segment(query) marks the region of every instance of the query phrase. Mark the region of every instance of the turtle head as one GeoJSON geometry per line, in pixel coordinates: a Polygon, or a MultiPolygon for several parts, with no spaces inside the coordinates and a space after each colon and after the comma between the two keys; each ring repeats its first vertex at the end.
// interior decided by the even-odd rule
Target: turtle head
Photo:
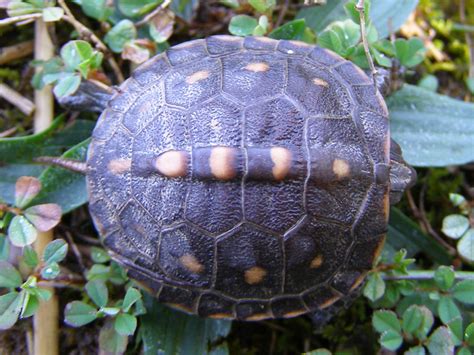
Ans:
{"type": "Polygon", "coordinates": [[[409,165],[405,161],[402,156],[402,152],[400,146],[393,140],[391,140],[390,157],[391,164],[390,175],[390,204],[395,204],[399,202],[403,194],[406,189],[411,187],[415,184],[416,180],[416,171],[409,165]]]}

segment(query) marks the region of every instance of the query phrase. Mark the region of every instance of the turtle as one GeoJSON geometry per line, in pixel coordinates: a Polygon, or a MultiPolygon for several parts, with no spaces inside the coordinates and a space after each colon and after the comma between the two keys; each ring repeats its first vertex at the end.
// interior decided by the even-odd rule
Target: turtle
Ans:
{"type": "Polygon", "coordinates": [[[178,44],[140,65],[112,96],[82,98],[80,102],[102,109],[87,153],[86,174],[90,213],[104,245],[113,259],[126,269],[130,277],[145,287],[158,301],[185,312],[203,317],[252,321],[277,318],[288,318],[308,314],[318,317],[356,295],[383,248],[390,208],[416,180],[416,173],[403,159],[400,147],[390,138],[388,111],[379,89],[363,70],[329,50],[298,41],[224,35],[215,35],[178,44]]]}

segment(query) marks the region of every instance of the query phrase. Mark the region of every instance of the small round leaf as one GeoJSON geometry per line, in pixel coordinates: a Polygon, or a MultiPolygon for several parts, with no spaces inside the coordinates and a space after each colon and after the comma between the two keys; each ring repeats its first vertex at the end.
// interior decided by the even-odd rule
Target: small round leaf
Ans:
{"type": "Polygon", "coordinates": [[[66,43],[61,49],[60,54],[66,66],[70,69],[77,69],[80,63],[92,57],[94,51],[92,47],[88,42],[81,40],[74,40],[66,43]]]}
{"type": "Polygon", "coordinates": [[[119,53],[123,50],[126,43],[136,38],[137,34],[136,29],[134,25],[130,20],[124,19],[119,22],[108,32],[104,38],[104,40],[113,52],[119,53]]]}
{"type": "Polygon", "coordinates": [[[141,292],[136,289],[132,287],[130,287],[127,291],[123,301],[122,308],[124,312],[128,312],[130,308],[134,303],[140,299],[141,299],[141,292]]]}
{"type": "Polygon", "coordinates": [[[453,214],[455,215],[450,215],[444,218],[442,226],[442,230],[445,235],[453,239],[458,239],[468,230],[469,226],[469,220],[465,216],[457,214],[453,214]]]}
{"type": "Polygon", "coordinates": [[[422,325],[423,319],[423,314],[419,306],[417,305],[413,305],[408,308],[407,308],[403,314],[402,319],[402,326],[404,331],[408,333],[413,333],[422,325]]]}
{"type": "Polygon", "coordinates": [[[45,264],[49,264],[55,262],[57,263],[63,260],[67,254],[68,250],[68,244],[62,239],[57,239],[50,242],[46,247],[43,254],[43,260],[45,264]]]}
{"type": "Polygon", "coordinates": [[[49,280],[54,279],[60,274],[60,270],[59,265],[55,262],[54,262],[47,264],[41,271],[41,275],[43,279],[49,280]]]}
{"type": "Polygon", "coordinates": [[[425,355],[426,353],[425,348],[422,346],[417,346],[415,347],[409,348],[405,353],[404,351],[404,355],[425,355]]]}
{"type": "Polygon", "coordinates": [[[110,260],[110,256],[109,255],[104,249],[93,246],[91,249],[91,258],[94,263],[104,263],[110,260]]]}
{"type": "Polygon", "coordinates": [[[11,288],[15,288],[21,286],[22,282],[22,278],[20,274],[15,267],[13,267],[10,263],[2,261],[1,263],[0,261],[0,287],[11,288]]]}
{"type": "Polygon", "coordinates": [[[89,323],[96,319],[97,315],[97,310],[93,307],[83,302],[79,301],[74,301],[67,304],[65,310],[65,322],[71,326],[78,327],[89,323]]]}
{"type": "Polygon", "coordinates": [[[35,227],[23,216],[18,215],[13,218],[9,226],[8,233],[9,238],[11,242],[14,246],[20,247],[24,247],[31,244],[36,241],[37,235],[37,231],[35,227]]]}
{"type": "Polygon", "coordinates": [[[379,272],[375,272],[368,275],[367,282],[364,288],[363,292],[364,296],[373,302],[379,299],[384,295],[386,287],[385,283],[381,276],[379,272]]]}
{"type": "Polygon", "coordinates": [[[247,15],[237,15],[232,18],[229,25],[229,32],[234,35],[239,36],[247,36],[252,34],[254,30],[258,25],[258,21],[254,18],[247,15]]]}
{"type": "Polygon", "coordinates": [[[104,281],[100,280],[95,280],[87,282],[85,287],[87,293],[94,303],[99,307],[104,307],[107,305],[108,299],[108,290],[106,286],[104,281]]]}
{"type": "Polygon", "coordinates": [[[470,228],[464,235],[460,240],[457,245],[457,249],[461,257],[468,261],[469,262],[474,262],[474,229],[470,228]]]}
{"type": "Polygon", "coordinates": [[[395,351],[396,350],[400,347],[403,341],[403,338],[401,334],[397,332],[390,330],[384,331],[381,335],[379,340],[381,345],[385,348],[389,350],[395,351]]]}
{"type": "Polygon", "coordinates": [[[400,333],[401,331],[400,321],[398,320],[397,316],[394,312],[385,310],[380,310],[375,312],[372,318],[372,323],[374,327],[378,332],[382,333],[386,331],[391,331],[396,333],[400,333]]]}
{"type": "Polygon", "coordinates": [[[41,189],[41,183],[37,178],[28,176],[22,176],[16,181],[15,188],[15,205],[20,208],[23,208],[27,206],[29,202],[30,202],[37,196],[41,189]]]}
{"type": "Polygon", "coordinates": [[[114,323],[114,327],[118,334],[123,335],[133,335],[135,331],[137,324],[137,319],[135,316],[128,314],[124,313],[120,313],[116,318],[114,323]]]}
{"type": "Polygon", "coordinates": [[[453,320],[462,316],[457,306],[453,300],[449,297],[445,296],[442,296],[438,304],[438,313],[442,322],[445,324],[447,324],[453,320]]]}
{"type": "Polygon", "coordinates": [[[79,74],[75,74],[71,75],[64,76],[60,79],[59,79],[53,90],[56,97],[60,98],[62,97],[71,95],[75,93],[79,87],[81,82],[81,78],[79,74]]]}
{"type": "Polygon", "coordinates": [[[427,347],[431,354],[452,354],[454,351],[454,347],[452,339],[452,335],[450,331],[447,327],[443,326],[436,329],[431,335],[428,340],[427,347]]]}
{"type": "Polygon", "coordinates": [[[10,328],[15,324],[18,319],[21,309],[24,294],[16,292],[10,292],[0,297],[0,330],[4,330],[10,328]]]}
{"type": "Polygon", "coordinates": [[[474,304],[474,280],[464,280],[459,282],[454,286],[453,290],[453,294],[456,300],[466,304],[474,304]]]}
{"type": "Polygon", "coordinates": [[[50,203],[48,204],[43,204],[30,207],[25,210],[24,214],[27,219],[35,226],[37,230],[44,232],[48,231],[54,227],[60,222],[62,213],[61,208],[58,204],[50,203]]]}
{"type": "Polygon", "coordinates": [[[434,278],[436,283],[441,290],[445,291],[449,289],[453,284],[455,279],[455,275],[454,271],[452,267],[445,266],[441,266],[435,271],[434,278]]]}
{"type": "Polygon", "coordinates": [[[62,8],[58,7],[48,7],[43,9],[43,20],[46,22],[52,22],[60,20],[63,16],[64,15],[64,11],[62,8]]]}
{"type": "Polygon", "coordinates": [[[474,322],[467,326],[467,327],[465,330],[464,336],[465,340],[469,346],[474,346],[474,322]]]}
{"type": "Polygon", "coordinates": [[[39,262],[39,259],[37,254],[35,250],[30,246],[27,246],[23,248],[23,260],[26,264],[28,266],[33,268],[37,266],[39,262]]]}

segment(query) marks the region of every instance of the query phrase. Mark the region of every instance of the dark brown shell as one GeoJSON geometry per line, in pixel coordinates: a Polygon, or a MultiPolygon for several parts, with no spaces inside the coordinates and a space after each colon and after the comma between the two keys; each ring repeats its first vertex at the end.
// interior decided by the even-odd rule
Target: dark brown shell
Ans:
{"type": "Polygon", "coordinates": [[[120,89],[100,118],[89,150],[87,182],[90,196],[90,212],[107,248],[115,259],[129,270],[130,275],[148,287],[161,301],[186,311],[208,317],[250,320],[294,316],[326,308],[359,286],[382,247],[387,226],[389,181],[388,174],[390,144],[386,106],[369,78],[358,67],[327,50],[297,42],[256,37],[215,36],[175,46],[139,67],[120,89]],[[208,157],[214,147],[232,147],[236,153],[233,175],[227,179],[212,178],[214,171],[205,171],[208,157]],[[153,170],[157,157],[169,151],[179,152],[185,159],[177,176],[165,176],[153,170]],[[291,168],[285,178],[278,179],[267,153],[276,147],[292,154],[291,168]]]}

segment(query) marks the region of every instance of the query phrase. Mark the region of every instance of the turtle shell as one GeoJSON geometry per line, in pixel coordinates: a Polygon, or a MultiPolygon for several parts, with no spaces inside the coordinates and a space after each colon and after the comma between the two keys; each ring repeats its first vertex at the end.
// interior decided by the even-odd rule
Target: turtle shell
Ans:
{"type": "Polygon", "coordinates": [[[214,36],[180,44],[146,62],[123,84],[100,117],[89,149],[87,182],[90,199],[90,211],[104,244],[114,259],[128,269],[130,276],[144,285],[162,302],[200,316],[246,320],[291,317],[326,308],[358,288],[382,248],[387,225],[389,198],[389,151],[388,112],[380,94],[362,70],[328,50],[298,42],[255,37],[214,36]]]}

